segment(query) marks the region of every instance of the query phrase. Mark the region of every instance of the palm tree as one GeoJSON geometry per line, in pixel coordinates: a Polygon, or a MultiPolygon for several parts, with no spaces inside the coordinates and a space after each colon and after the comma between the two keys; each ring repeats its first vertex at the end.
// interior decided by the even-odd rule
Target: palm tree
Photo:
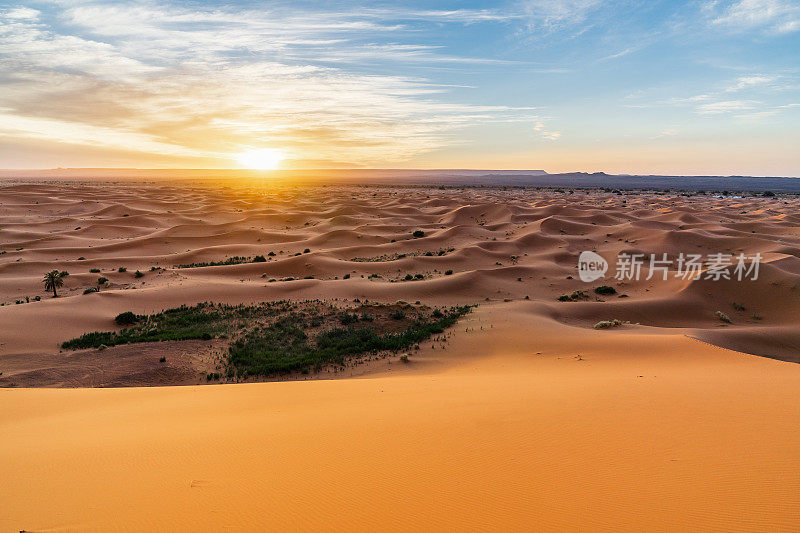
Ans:
{"type": "Polygon", "coordinates": [[[64,283],[61,275],[59,271],[55,269],[45,274],[43,282],[44,282],[45,290],[48,291],[53,290],[53,298],[58,297],[56,289],[63,286],[64,283]]]}

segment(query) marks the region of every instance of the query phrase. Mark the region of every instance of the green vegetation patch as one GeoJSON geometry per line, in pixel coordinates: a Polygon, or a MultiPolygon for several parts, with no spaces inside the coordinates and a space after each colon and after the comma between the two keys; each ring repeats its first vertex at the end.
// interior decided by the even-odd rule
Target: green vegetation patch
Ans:
{"type": "Polygon", "coordinates": [[[175,268],[196,268],[218,266],[226,266],[250,263],[265,262],[266,258],[262,255],[258,255],[254,257],[234,256],[221,261],[199,262],[176,265],[175,268]]]}
{"type": "Polygon", "coordinates": [[[362,304],[358,307],[343,309],[317,300],[305,302],[276,301],[252,305],[233,305],[202,303],[195,306],[183,306],[150,315],[136,315],[129,311],[117,315],[115,322],[127,326],[119,331],[91,332],[62,343],[63,349],[77,349],[109,347],[122,344],[174,340],[207,339],[229,339],[226,375],[244,377],[315,371],[330,365],[344,365],[348,359],[381,352],[405,350],[454,325],[459,318],[470,311],[470,306],[435,309],[403,303],[391,304],[362,304]]]}

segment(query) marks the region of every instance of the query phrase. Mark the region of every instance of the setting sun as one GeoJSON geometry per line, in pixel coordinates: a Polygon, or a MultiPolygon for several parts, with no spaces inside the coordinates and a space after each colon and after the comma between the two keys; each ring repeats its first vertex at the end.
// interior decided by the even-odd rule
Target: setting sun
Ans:
{"type": "Polygon", "coordinates": [[[244,167],[252,169],[267,170],[277,169],[284,157],[283,153],[279,150],[273,149],[257,149],[241,153],[236,158],[237,162],[244,167]]]}

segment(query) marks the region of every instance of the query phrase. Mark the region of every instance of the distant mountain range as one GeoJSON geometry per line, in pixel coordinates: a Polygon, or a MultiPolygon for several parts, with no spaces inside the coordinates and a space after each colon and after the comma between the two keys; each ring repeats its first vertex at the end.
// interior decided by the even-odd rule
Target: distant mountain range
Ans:
{"type": "Polygon", "coordinates": [[[764,191],[800,193],[800,178],[792,177],[639,175],[574,172],[550,174],[542,170],[405,169],[336,169],[261,171],[242,169],[176,169],[77,168],[73,169],[29,170],[0,170],[0,178],[144,179],[215,179],[250,178],[284,178],[302,182],[330,182],[357,184],[436,185],[490,186],[637,189],[728,191],[764,191]]]}

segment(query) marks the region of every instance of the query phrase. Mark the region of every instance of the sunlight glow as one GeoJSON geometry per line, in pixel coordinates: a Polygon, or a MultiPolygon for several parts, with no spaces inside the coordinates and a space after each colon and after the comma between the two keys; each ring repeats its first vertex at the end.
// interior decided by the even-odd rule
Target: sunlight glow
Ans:
{"type": "Polygon", "coordinates": [[[275,149],[255,149],[239,154],[236,158],[237,162],[242,166],[249,169],[270,170],[277,169],[284,157],[283,151],[275,149]]]}

